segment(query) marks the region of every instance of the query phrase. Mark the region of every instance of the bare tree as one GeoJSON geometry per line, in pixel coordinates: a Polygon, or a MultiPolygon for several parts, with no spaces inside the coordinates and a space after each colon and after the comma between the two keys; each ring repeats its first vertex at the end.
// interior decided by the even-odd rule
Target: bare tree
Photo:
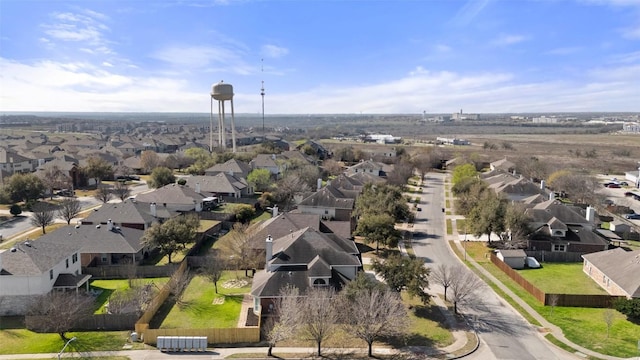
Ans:
{"type": "Polygon", "coordinates": [[[406,332],[409,321],[407,310],[403,303],[399,293],[393,291],[387,287],[381,288],[378,287],[370,289],[361,289],[357,294],[346,301],[346,306],[342,308],[342,313],[345,326],[348,332],[360,339],[364,340],[368,346],[368,356],[372,358],[372,346],[374,341],[387,337],[401,335],[406,332]]]}
{"type": "Polygon", "coordinates": [[[31,220],[32,225],[42,228],[42,233],[46,235],[46,226],[51,225],[53,222],[55,217],[54,210],[47,204],[39,203],[33,206],[33,214],[31,220]]]}
{"type": "Polygon", "coordinates": [[[140,160],[140,164],[145,174],[147,174],[157,167],[161,165],[162,162],[156,152],[151,150],[146,150],[141,153],[140,160]]]}
{"type": "Polygon", "coordinates": [[[280,290],[279,295],[274,304],[274,312],[268,317],[266,326],[267,330],[266,335],[269,345],[267,356],[272,356],[272,350],[278,342],[283,341],[291,337],[295,332],[298,326],[298,318],[300,302],[299,289],[289,285],[280,290]]]}
{"type": "Polygon", "coordinates": [[[609,338],[610,333],[610,329],[612,326],[614,322],[615,318],[615,311],[612,309],[606,309],[603,314],[603,318],[605,323],[607,327],[607,338],[609,338]]]}
{"type": "Polygon", "coordinates": [[[454,305],[454,313],[458,313],[458,303],[463,303],[484,283],[476,275],[464,267],[457,265],[452,270],[453,279],[450,286],[452,294],[452,301],[454,305]]]}
{"type": "Polygon", "coordinates": [[[94,195],[94,199],[95,198],[103,203],[106,203],[112,198],[113,194],[111,190],[108,186],[103,185],[99,185],[94,195]]]}
{"type": "Polygon", "coordinates": [[[200,268],[201,274],[213,282],[215,289],[215,293],[218,294],[218,289],[217,284],[222,277],[224,270],[226,266],[224,258],[217,252],[212,255],[209,255],[205,257],[203,266],[200,268]]]}
{"type": "Polygon", "coordinates": [[[69,225],[73,218],[77,217],[81,210],[81,204],[79,200],[75,198],[66,198],[60,202],[59,207],[57,211],[57,216],[65,220],[69,225]]]}
{"type": "Polygon", "coordinates": [[[552,315],[555,307],[558,303],[560,298],[560,294],[549,294],[548,298],[548,302],[550,307],[550,311],[549,315],[552,315]]]}
{"type": "Polygon", "coordinates": [[[317,356],[322,356],[321,351],[322,342],[327,339],[336,330],[338,319],[338,312],[335,308],[335,291],[331,288],[311,288],[301,302],[299,314],[299,325],[304,336],[310,340],[313,340],[317,345],[317,356]]]}
{"type": "Polygon", "coordinates": [[[94,301],[92,297],[87,296],[70,292],[63,292],[53,291],[49,293],[38,297],[30,304],[27,314],[35,317],[30,319],[27,317],[27,326],[30,328],[36,328],[46,332],[53,332],[58,333],[63,340],[67,341],[65,334],[72,329],[76,321],[88,317],[92,314],[94,301]]]}
{"type": "Polygon", "coordinates": [[[123,182],[117,181],[112,191],[112,194],[117,198],[123,201],[129,197],[131,193],[131,190],[129,186],[123,182]]]}
{"type": "Polygon", "coordinates": [[[152,300],[157,289],[155,288],[153,284],[145,284],[141,286],[135,286],[126,291],[117,291],[110,297],[107,309],[110,314],[132,314],[135,316],[139,316],[143,313],[150,302],[152,300]]]}
{"type": "Polygon", "coordinates": [[[167,284],[170,293],[173,299],[177,305],[181,307],[187,304],[183,300],[183,298],[185,291],[189,284],[191,280],[191,275],[188,269],[179,276],[173,275],[167,284]]]}
{"type": "Polygon", "coordinates": [[[274,194],[277,202],[283,205],[283,210],[288,210],[292,203],[295,195],[309,191],[311,189],[306,183],[301,180],[294,174],[288,174],[284,178],[277,182],[276,187],[274,194]]]}
{"type": "Polygon", "coordinates": [[[255,228],[250,227],[248,224],[235,223],[232,230],[225,236],[224,241],[225,241],[221,246],[226,255],[233,259],[237,270],[244,269],[245,271],[245,276],[248,276],[248,270],[256,267],[258,262],[262,259],[263,255],[256,251],[259,245],[255,243],[256,239],[256,233],[255,228]]]}
{"type": "Polygon", "coordinates": [[[444,300],[447,301],[447,290],[451,285],[454,279],[453,271],[456,270],[453,266],[449,266],[444,264],[441,264],[431,270],[430,274],[431,280],[440,285],[444,287],[444,300]]]}

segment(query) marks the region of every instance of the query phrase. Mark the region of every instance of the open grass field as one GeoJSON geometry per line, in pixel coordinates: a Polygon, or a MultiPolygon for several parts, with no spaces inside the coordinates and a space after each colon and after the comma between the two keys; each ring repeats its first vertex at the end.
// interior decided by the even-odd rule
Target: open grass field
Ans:
{"type": "Polygon", "coordinates": [[[166,329],[173,328],[232,328],[237,326],[244,294],[249,292],[251,288],[251,279],[243,277],[245,272],[226,272],[218,283],[218,294],[215,293],[214,283],[202,276],[193,277],[180,303],[172,304],[171,308],[162,322],[160,328],[166,329]]]}
{"type": "Polygon", "coordinates": [[[582,263],[543,263],[541,269],[533,269],[517,270],[517,272],[534,285],[546,293],[575,294],[598,294],[605,295],[608,293],[599,286],[582,271],[582,263]]]}
{"type": "MultiPolygon", "coordinates": [[[[606,324],[604,320],[605,309],[566,307],[552,307],[542,305],[532,296],[494,265],[490,261],[485,255],[489,250],[484,243],[476,242],[467,242],[467,255],[472,257],[494,276],[541,315],[554,324],[561,327],[566,337],[573,342],[595,351],[609,355],[621,357],[630,357],[637,356],[637,342],[640,337],[640,324],[636,324],[627,320],[625,316],[615,311],[615,319],[610,331],[609,337],[607,337],[606,324]]],[[[514,305],[514,301],[503,295],[507,301],[514,305]]],[[[562,277],[557,280],[562,282],[562,277]]]]}

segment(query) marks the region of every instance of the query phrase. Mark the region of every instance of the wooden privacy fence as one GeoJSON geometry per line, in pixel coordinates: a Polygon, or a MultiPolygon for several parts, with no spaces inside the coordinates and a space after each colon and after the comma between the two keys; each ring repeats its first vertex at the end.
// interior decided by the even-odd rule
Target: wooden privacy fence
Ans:
{"type": "Polygon", "coordinates": [[[541,262],[582,262],[582,253],[566,252],[557,252],[542,250],[524,250],[528,257],[534,257],[541,262]]]}
{"type": "Polygon", "coordinates": [[[82,274],[91,274],[93,279],[117,279],[140,278],[166,277],[170,276],[175,272],[179,265],[177,264],[167,264],[169,265],[157,266],[144,266],[122,265],[116,265],[92,267],[82,267],[82,274]]]}
{"type": "MultiPolygon", "coordinates": [[[[130,314],[98,314],[88,317],[76,320],[73,325],[73,330],[80,331],[104,330],[109,331],[129,330],[133,328],[136,322],[136,315],[130,314]]],[[[38,332],[39,331],[49,331],[46,329],[42,328],[41,324],[46,323],[41,320],[44,316],[25,316],[25,325],[27,329],[38,332]]]]}
{"type": "Polygon", "coordinates": [[[625,298],[622,296],[600,295],[570,294],[548,294],[537,288],[508,265],[502,261],[492,252],[491,257],[491,262],[495,265],[528,292],[542,304],[547,305],[570,307],[606,308],[611,307],[614,301],[620,298],[625,298]]]}

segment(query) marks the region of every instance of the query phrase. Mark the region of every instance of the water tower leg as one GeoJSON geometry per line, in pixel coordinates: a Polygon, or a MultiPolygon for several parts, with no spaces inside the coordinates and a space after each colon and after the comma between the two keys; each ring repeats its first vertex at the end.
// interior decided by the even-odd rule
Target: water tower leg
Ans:
{"type": "Polygon", "coordinates": [[[221,106],[222,110],[221,115],[222,113],[222,144],[223,144],[222,148],[225,149],[227,148],[226,140],[226,136],[225,111],[224,101],[221,101],[221,106]]]}
{"type": "Polygon", "coordinates": [[[223,135],[224,123],[221,104],[221,101],[218,101],[218,146],[219,148],[223,148],[224,143],[223,142],[223,135]]]}
{"type": "Polygon", "coordinates": [[[233,153],[236,153],[236,138],[235,123],[234,108],[233,99],[230,100],[231,104],[231,113],[232,117],[231,122],[232,142],[232,149],[233,153]]]}

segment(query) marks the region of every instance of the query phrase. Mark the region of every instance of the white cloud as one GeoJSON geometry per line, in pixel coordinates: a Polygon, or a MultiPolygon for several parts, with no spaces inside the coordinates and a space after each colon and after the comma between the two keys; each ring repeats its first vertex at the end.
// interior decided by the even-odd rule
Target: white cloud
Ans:
{"type": "Polygon", "coordinates": [[[40,25],[46,37],[41,38],[40,41],[50,48],[57,46],[65,46],[64,43],[75,43],[72,47],[80,43],[84,45],[79,47],[80,51],[91,54],[114,54],[109,45],[110,42],[105,38],[105,33],[110,30],[106,24],[100,22],[108,19],[106,15],[90,10],[81,10],[82,13],[60,12],[55,12],[50,14],[51,22],[40,25]]]}
{"type": "Polygon", "coordinates": [[[583,48],[581,47],[562,47],[560,48],[556,48],[551,50],[547,52],[547,54],[554,55],[571,55],[579,52],[583,50],[583,48]]]}
{"type": "Polygon", "coordinates": [[[265,57],[272,58],[280,58],[288,54],[289,52],[288,48],[281,47],[274,45],[269,44],[262,46],[262,50],[261,52],[265,57]]]}
{"type": "Polygon", "coordinates": [[[512,34],[503,34],[491,41],[491,44],[495,46],[507,46],[519,43],[528,40],[528,37],[522,35],[512,34]]]}
{"type": "Polygon", "coordinates": [[[475,17],[479,15],[482,10],[489,4],[490,0],[468,0],[459,10],[451,21],[454,25],[463,26],[467,25],[473,21],[475,17]]]}
{"type": "Polygon", "coordinates": [[[186,69],[198,69],[208,67],[210,71],[223,71],[223,69],[237,73],[244,73],[243,66],[242,53],[234,49],[222,47],[202,46],[171,46],[159,50],[151,55],[154,58],[166,62],[175,67],[186,69]]]}
{"type": "MultiPolygon", "coordinates": [[[[418,66],[405,76],[389,82],[347,87],[309,85],[306,90],[293,93],[269,91],[266,101],[267,112],[271,114],[346,113],[421,113],[424,108],[432,112],[452,112],[462,107],[470,112],[583,111],[640,111],[640,64],[604,67],[585,71],[584,81],[525,82],[512,74],[501,72],[459,73],[448,71],[433,71],[418,66]]],[[[95,66],[82,62],[61,63],[49,61],[27,64],[0,58],[0,107],[5,111],[110,111],[209,112],[207,88],[190,82],[178,73],[167,73],[148,76],[124,76],[106,64],[95,66]]],[[[261,98],[249,82],[234,84],[236,113],[255,113],[259,111],[261,98]]]]}
{"type": "Polygon", "coordinates": [[[628,27],[621,30],[623,35],[623,37],[630,39],[640,39],[640,24],[638,24],[632,27],[628,27]]]}

